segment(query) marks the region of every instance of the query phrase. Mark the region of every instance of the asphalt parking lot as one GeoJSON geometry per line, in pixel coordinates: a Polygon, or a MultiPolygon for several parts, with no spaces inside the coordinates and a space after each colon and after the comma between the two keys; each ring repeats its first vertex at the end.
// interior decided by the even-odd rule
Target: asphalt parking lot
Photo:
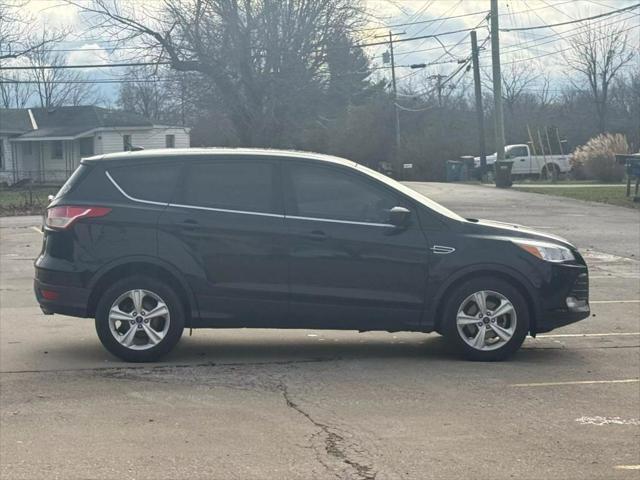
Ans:
{"type": "Polygon", "coordinates": [[[640,219],[635,210],[479,186],[411,183],[412,187],[466,216],[521,223],[564,236],[581,247],[590,266],[592,318],[526,341],[519,355],[507,363],[467,363],[451,355],[438,335],[307,331],[231,330],[186,332],[180,344],[164,363],[131,366],[118,361],[101,348],[91,320],[41,315],[32,293],[32,263],[40,248],[38,217],[0,218],[0,478],[210,479],[432,479],[488,478],[637,479],[640,474],[640,219]]]}

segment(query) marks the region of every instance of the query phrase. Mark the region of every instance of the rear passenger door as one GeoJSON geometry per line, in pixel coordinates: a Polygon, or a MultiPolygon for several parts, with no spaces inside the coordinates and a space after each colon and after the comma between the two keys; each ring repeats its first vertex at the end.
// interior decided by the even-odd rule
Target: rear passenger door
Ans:
{"type": "Polygon", "coordinates": [[[182,265],[189,265],[188,280],[196,296],[205,326],[274,326],[285,320],[288,297],[287,270],[284,242],[284,219],[279,185],[278,162],[264,159],[214,157],[203,161],[187,161],[178,192],[161,218],[161,255],[177,256],[174,261],[182,265]]]}

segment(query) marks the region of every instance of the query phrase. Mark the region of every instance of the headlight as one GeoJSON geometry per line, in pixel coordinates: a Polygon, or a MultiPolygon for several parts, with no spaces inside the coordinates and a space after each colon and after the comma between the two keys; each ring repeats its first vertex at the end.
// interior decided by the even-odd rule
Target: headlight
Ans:
{"type": "Polygon", "coordinates": [[[529,253],[543,260],[555,263],[576,260],[570,249],[559,245],[548,243],[532,241],[514,241],[515,244],[529,253]]]}

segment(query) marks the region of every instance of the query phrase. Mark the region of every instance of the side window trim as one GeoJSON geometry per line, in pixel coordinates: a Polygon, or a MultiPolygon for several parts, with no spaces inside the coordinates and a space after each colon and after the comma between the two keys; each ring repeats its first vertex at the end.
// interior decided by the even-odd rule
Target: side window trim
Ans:
{"type": "Polygon", "coordinates": [[[386,223],[364,222],[360,221],[344,220],[326,218],[316,217],[310,217],[291,215],[285,215],[285,218],[290,219],[303,220],[323,222],[327,222],[344,224],[348,224],[369,226],[373,226],[389,228],[395,228],[395,226],[391,224],[386,223]]]}
{"type": "Polygon", "coordinates": [[[105,170],[105,174],[107,177],[120,193],[126,198],[132,201],[153,205],[166,206],[170,204],[170,202],[162,202],[140,199],[132,196],[126,193],[120,186],[113,178],[110,174],[108,170],[105,170]]]}
{"type": "Polygon", "coordinates": [[[227,213],[232,213],[254,215],[285,218],[285,215],[271,213],[255,212],[236,210],[190,205],[168,202],[161,202],[146,200],[134,197],[126,193],[118,183],[112,177],[106,169],[105,174],[107,177],[120,193],[126,198],[132,201],[142,203],[163,206],[168,206],[182,208],[202,210],[213,211],[227,213]]]}

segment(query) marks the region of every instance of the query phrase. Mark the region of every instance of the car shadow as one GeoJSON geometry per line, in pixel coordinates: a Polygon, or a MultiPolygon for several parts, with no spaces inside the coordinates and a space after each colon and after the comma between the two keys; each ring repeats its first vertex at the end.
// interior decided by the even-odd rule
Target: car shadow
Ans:
{"type": "MultiPolygon", "coordinates": [[[[469,365],[487,365],[480,362],[468,362],[460,357],[440,335],[415,333],[389,334],[385,333],[357,334],[350,332],[338,332],[310,334],[280,334],[276,331],[235,330],[203,335],[197,333],[191,338],[187,333],[173,351],[159,361],[142,364],[126,363],[109,354],[98,342],[69,341],[57,346],[51,346],[48,352],[33,351],[33,356],[47,357],[45,370],[74,370],[148,368],[183,366],[265,365],[316,363],[336,361],[406,361],[424,363],[434,366],[440,364],[461,363],[469,365]]],[[[567,348],[525,343],[524,347],[503,365],[519,366],[570,361],[578,352],[567,348]]]]}

